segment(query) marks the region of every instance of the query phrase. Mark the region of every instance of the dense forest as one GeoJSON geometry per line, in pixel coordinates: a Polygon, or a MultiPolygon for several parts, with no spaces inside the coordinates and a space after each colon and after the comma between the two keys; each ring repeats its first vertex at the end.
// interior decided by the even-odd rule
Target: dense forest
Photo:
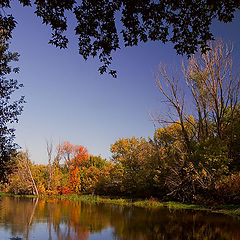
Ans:
{"type": "Polygon", "coordinates": [[[141,137],[121,138],[111,145],[112,156],[110,161],[103,159],[99,156],[89,155],[86,147],[65,142],[61,143],[54,150],[52,142],[47,142],[46,149],[48,156],[48,165],[35,164],[29,160],[28,152],[18,152],[10,161],[12,173],[8,175],[7,183],[1,185],[2,190],[17,194],[67,194],[71,193],[84,194],[91,194],[148,198],[153,197],[163,200],[175,200],[183,202],[220,203],[240,203],[240,116],[239,93],[240,82],[238,76],[233,73],[233,62],[231,56],[232,48],[226,45],[221,40],[210,44],[211,49],[204,54],[195,55],[190,58],[187,64],[182,67],[184,79],[184,83],[168,72],[167,67],[162,64],[159,68],[159,72],[154,78],[162,99],[169,106],[169,114],[164,117],[154,118],[155,125],[160,124],[155,130],[154,136],[148,139],[141,137]]]}

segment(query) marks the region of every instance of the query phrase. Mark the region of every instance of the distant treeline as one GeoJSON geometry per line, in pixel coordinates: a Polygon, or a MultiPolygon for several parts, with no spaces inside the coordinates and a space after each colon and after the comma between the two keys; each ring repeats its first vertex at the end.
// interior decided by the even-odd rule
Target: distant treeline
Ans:
{"type": "Polygon", "coordinates": [[[5,191],[24,194],[61,194],[76,193],[81,194],[90,193],[102,195],[115,195],[146,198],[155,197],[161,200],[176,200],[184,202],[219,203],[240,203],[240,116],[239,93],[240,84],[239,78],[232,73],[231,48],[226,48],[222,42],[218,41],[210,45],[211,49],[207,53],[191,57],[186,68],[183,64],[184,82],[173,75],[169,75],[166,67],[162,65],[159,69],[159,73],[156,77],[156,83],[163,100],[169,107],[170,111],[166,117],[153,119],[162,126],[155,131],[153,138],[123,138],[116,141],[111,147],[112,157],[110,162],[98,156],[90,156],[86,148],[82,146],[78,146],[65,142],[59,145],[54,157],[52,144],[47,144],[47,149],[49,160],[49,165],[39,165],[31,163],[26,153],[20,152],[12,159],[13,173],[8,176],[8,184],[4,185],[5,191]]]}

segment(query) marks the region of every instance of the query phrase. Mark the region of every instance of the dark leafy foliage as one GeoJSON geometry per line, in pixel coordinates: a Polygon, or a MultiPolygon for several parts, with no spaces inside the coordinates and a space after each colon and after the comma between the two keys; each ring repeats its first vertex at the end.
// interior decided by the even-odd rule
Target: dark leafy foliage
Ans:
{"type": "Polygon", "coordinates": [[[17,61],[19,56],[16,52],[12,53],[8,51],[8,43],[6,43],[6,39],[9,34],[7,33],[4,37],[3,30],[0,34],[0,88],[0,142],[0,181],[5,181],[8,173],[11,172],[11,157],[16,151],[17,146],[13,141],[15,136],[14,133],[15,129],[9,126],[13,123],[18,122],[18,117],[21,113],[23,109],[24,98],[22,95],[19,100],[12,101],[11,98],[14,92],[23,86],[17,82],[17,80],[5,78],[10,73],[18,72],[20,70],[17,68],[11,68],[10,62],[17,61]]]}
{"type": "MultiPolygon", "coordinates": [[[[208,49],[207,42],[213,38],[210,28],[213,18],[223,22],[230,22],[233,20],[235,11],[240,8],[240,2],[235,0],[221,0],[217,1],[209,0],[183,0],[179,1],[165,0],[143,0],[139,1],[133,0],[100,0],[96,1],[90,0],[81,1],[67,0],[40,0],[34,2],[36,9],[35,13],[42,19],[43,24],[50,25],[52,30],[52,36],[50,43],[60,48],[67,48],[68,39],[65,34],[67,27],[66,11],[70,11],[74,13],[77,21],[75,32],[78,37],[79,43],[79,53],[86,59],[97,56],[102,64],[99,69],[100,73],[108,72],[116,78],[116,70],[109,69],[112,59],[112,53],[121,47],[119,39],[123,37],[123,42],[124,46],[133,46],[137,45],[141,42],[153,41],[172,42],[178,54],[187,54],[188,56],[196,51],[199,45],[204,52],[208,49]],[[120,13],[120,22],[116,19],[120,13]]],[[[1,13],[0,24],[5,28],[10,30],[9,35],[15,26],[15,19],[10,15],[5,16],[1,13]]],[[[2,0],[0,3],[1,9],[10,8],[10,0],[2,0]]],[[[24,6],[31,6],[31,0],[18,0],[24,6]]]]}

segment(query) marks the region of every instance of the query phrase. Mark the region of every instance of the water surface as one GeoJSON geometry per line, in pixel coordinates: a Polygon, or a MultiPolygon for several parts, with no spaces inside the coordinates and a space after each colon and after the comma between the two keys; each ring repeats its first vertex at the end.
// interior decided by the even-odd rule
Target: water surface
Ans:
{"type": "Polygon", "coordinates": [[[179,210],[170,210],[166,208],[149,209],[121,206],[109,204],[90,204],[79,202],[78,203],[65,200],[52,200],[6,197],[0,197],[0,240],[18,239],[55,240],[55,239],[66,240],[153,240],[161,239],[166,240],[196,240],[211,239],[224,240],[240,240],[240,223],[239,218],[210,213],[203,211],[179,210]]]}

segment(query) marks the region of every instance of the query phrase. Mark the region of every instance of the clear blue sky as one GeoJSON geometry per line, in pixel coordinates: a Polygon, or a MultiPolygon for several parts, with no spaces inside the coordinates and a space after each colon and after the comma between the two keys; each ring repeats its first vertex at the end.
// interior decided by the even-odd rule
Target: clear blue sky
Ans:
{"type": "MultiPolygon", "coordinates": [[[[148,112],[156,113],[165,111],[154,83],[154,75],[160,62],[181,66],[182,57],[177,55],[171,44],[149,43],[130,48],[124,48],[116,52],[113,56],[113,65],[118,71],[118,78],[114,79],[106,74],[101,76],[97,70],[99,66],[97,58],[86,61],[78,54],[77,39],[74,35],[72,30],[69,31],[70,37],[69,49],[63,50],[58,49],[47,43],[51,35],[49,27],[41,24],[41,19],[35,16],[32,8],[23,8],[15,2],[11,10],[18,22],[10,48],[19,52],[21,56],[19,62],[20,72],[16,77],[20,83],[24,83],[24,87],[18,94],[25,95],[27,103],[16,127],[16,141],[23,149],[28,148],[31,160],[37,163],[47,163],[46,145],[45,140],[53,139],[55,146],[60,142],[69,141],[73,144],[82,145],[88,148],[90,154],[99,155],[106,158],[111,158],[110,145],[120,138],[125,137],[153,137],[154,127],[148,116],[148,112]]],[[[235,54],[239,57],[240,43],[240,32],[239,15],[233,23],[227,24],[214,23],[212,27],[215,37],[221,37],[225,40],[233,40],[235,47],[235,54]]]]}

